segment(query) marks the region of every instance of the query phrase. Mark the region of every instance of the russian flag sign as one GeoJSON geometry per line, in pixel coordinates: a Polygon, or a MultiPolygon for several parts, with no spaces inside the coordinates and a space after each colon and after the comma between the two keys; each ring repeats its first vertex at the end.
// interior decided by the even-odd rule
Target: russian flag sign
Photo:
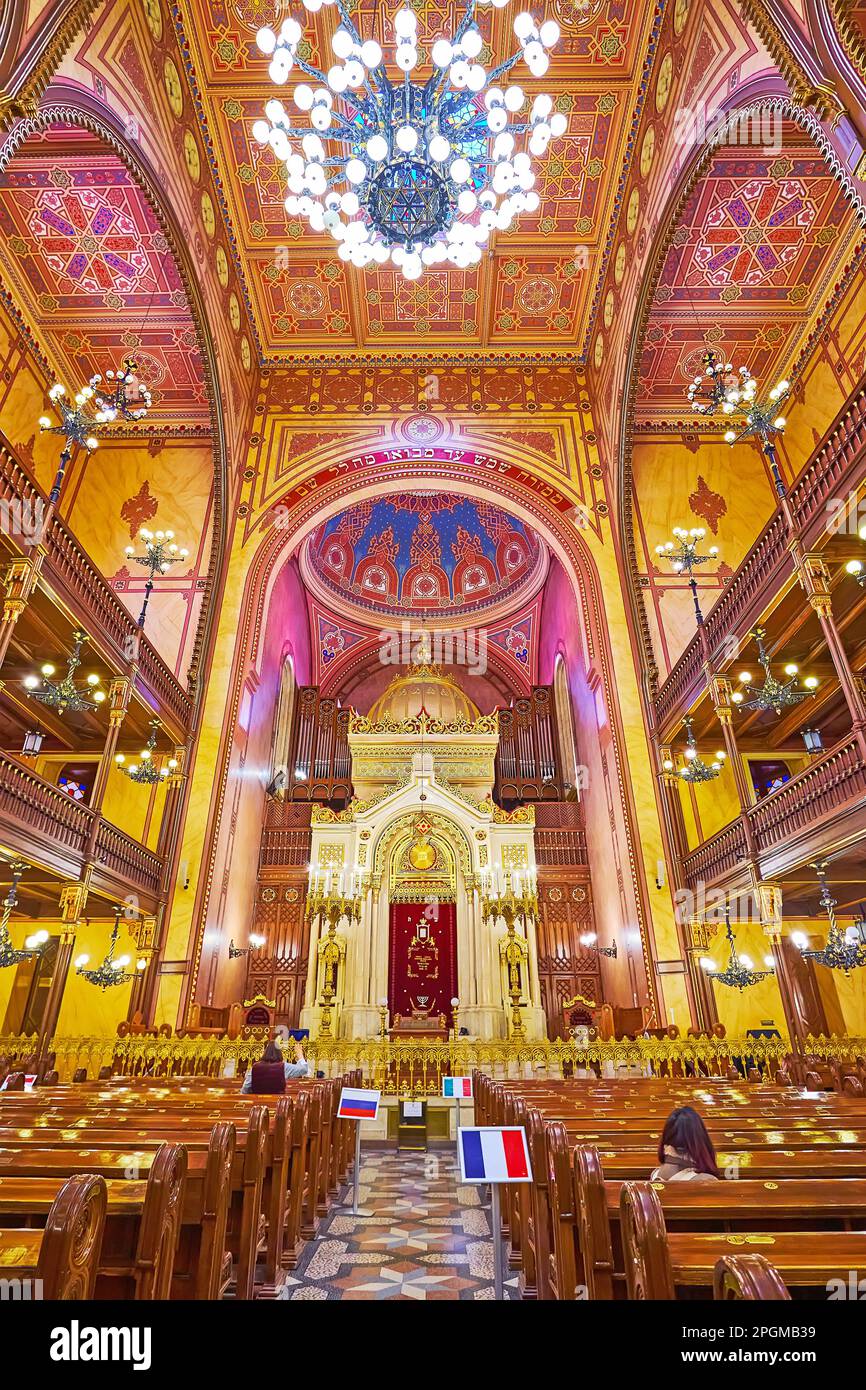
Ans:
{"type": "Polygon", "coordinates": [[[472,1078],[456,1076],[452,1077],[446,1076],[442,1078],[442,1094],[445,1099],[473,1098],[472,1078]]]}
{"type": "Polygon", "coordinates": [[[510,1183],[532,1181],[532,1173],[525,1132],[522,1127],[461,1127],[458,1131],[458,1144],[462,1183],[510,1183]]]}
{"type": "Polygon", "coordinates": [[[380,1100],[380,1090],[365,1090],[342,1087],[337,1117],[345,1119],[376,1119],[380,1100]]]}

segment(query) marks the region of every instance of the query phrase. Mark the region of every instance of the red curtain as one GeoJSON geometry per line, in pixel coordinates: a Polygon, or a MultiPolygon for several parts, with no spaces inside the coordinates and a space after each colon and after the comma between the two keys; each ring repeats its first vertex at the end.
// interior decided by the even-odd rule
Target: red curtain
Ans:
{"type": "Polygon", "coordinates": [[[404,1018],[417,1009],[443,1015],[451,1022],[451,998],[457,996],[456,927],[456,906],[452,903],[437,905],[435,919],[431,920],[426,914],[428,907],[426,903],[395,903],[390,905],[389,1006],[392,1016],[399,1012],[404,1018]]]}

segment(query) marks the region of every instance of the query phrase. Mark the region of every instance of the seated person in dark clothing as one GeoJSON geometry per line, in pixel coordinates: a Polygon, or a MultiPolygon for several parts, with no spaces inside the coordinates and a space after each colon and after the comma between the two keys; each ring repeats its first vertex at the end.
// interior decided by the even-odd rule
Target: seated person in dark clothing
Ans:
{"type": "Polygon", "coordinates": [[[310,1067],[304,1056],[302,1045],[297,1040],[293,1040],[294,1058],[292,1062],[284,1061],[282,1051],[276,1042],[271,1041],[267,1043],[261,1060],[254,1063],[247,1073],[241,1088],[241,1094],[281,1094],[285,1092],[285,1083],[287,1079],[300,1079],[311,1075],[310,1067]]]}
{"type": "Polygon", "coordinates": [[[718,1179],[720,1175],[718,1170],[714,1146],[702,1118],[692,1107],[684,1106],[673,1111],[665,1124],[658,1152],[660,1166],[653,1171],[651,1179],[663,1182],[718,1179]]]}

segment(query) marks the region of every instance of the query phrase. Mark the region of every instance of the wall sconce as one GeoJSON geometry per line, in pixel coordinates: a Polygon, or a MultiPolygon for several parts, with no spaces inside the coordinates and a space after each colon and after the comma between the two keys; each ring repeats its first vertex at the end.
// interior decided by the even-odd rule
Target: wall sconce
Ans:
{"type": "Polygon", "coordinates": [[[257,933],[250,933],[248,940],[248,946],[245,948],[237,948],[232,938],[229,945],[229,959],[235,959],[248,955],[252,951],[257,950],[264,946],[266,941],[266,937],[257,933]]]}

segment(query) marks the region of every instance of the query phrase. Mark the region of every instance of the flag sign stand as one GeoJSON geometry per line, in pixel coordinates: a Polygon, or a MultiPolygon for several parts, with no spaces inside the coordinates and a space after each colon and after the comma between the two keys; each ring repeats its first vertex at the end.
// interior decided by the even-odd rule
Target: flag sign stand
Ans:
{"type": "Polygon", "coordinates": [[[443,1098],[453,1098],[455,1105],[455,1138],[459,1136],[460,1124],[460,1105],[461,1099],[473,1099],[472,1077],[442,1076],[442,1092],[443,1098]]]}
{"type": "Polygon", "coordinates": [[[532,1181],[532,1172],[525,1131],[520,1127],[461,1127],[458,1131],[458,1151],[462,1182],[470,1184],[490,1184],[492,1200],[491,1216],[494,1247],[494,1297],[501,1301],[504,1294],[504,1280],[500,1185],[532,1181]]]}
{"type": "Polygon", "coordinates": [[[361,1120],[377,1118],[381,1092],[377,1090],[365,1090],[342,1087],[337,1114],[338,1119],[350,1119],[356,1121],[355,1148],[353,1182],[353,1202],[352,1207],[353,1215],[358,1215],[358,1204],[361,1158],[361,1120]]]}

